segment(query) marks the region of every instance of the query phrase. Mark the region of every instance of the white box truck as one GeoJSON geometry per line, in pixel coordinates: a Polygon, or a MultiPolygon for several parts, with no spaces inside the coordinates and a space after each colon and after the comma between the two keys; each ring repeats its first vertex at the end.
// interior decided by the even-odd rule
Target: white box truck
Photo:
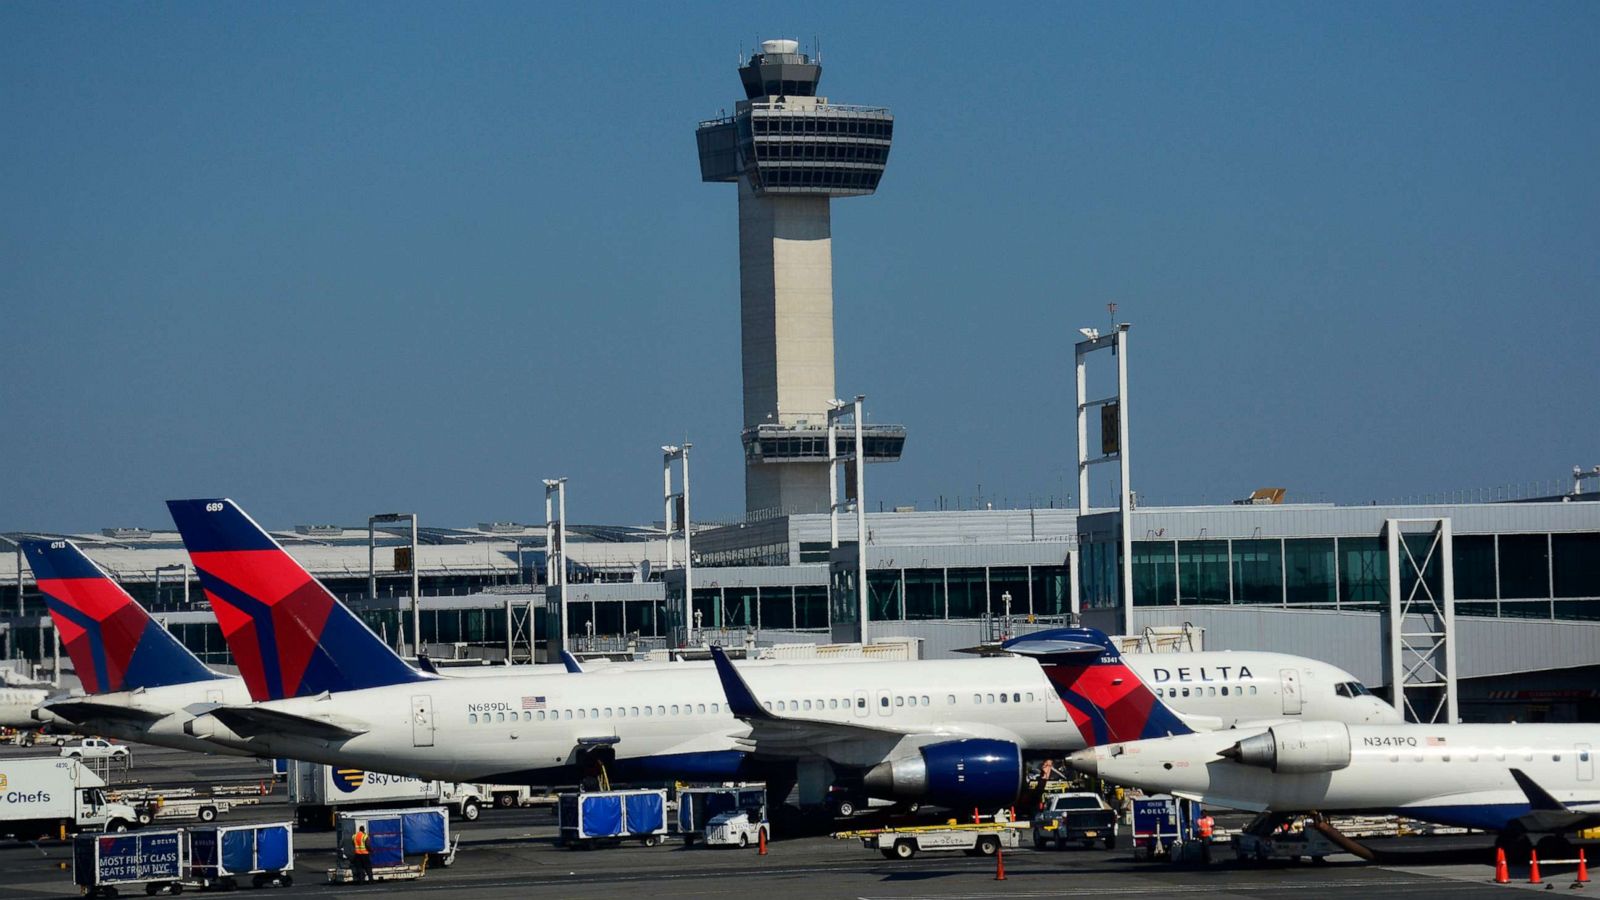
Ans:
{"type": "Polygon", "coordinates": [[[453,813],[469,821],[477,820],[483,806],[489,801],[472,785],[441,782],[299,761],[290,761],[288,777],[288,792],[290,804],[295,807],[297,822],[306,827],[332,828],[335,813],[349,810],[430,805],[446,806],[453,813]]]}
{"type": "Polygon", "coordinates": [[[77,760],[57,757],[0,759],[0,834],[9,834],[19,839],[59,836],[63,830],[70,832],[93,830],[121,832],[140,824],[139,812],[131,805],[107,802],[104,792],[105,782],[77,760]]]}

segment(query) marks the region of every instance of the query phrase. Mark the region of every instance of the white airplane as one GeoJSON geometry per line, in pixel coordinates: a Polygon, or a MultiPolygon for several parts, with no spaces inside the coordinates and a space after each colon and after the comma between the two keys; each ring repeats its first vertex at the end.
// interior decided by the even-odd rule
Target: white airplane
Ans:
{"type": "Polygon", "coordinates": [[[34,718],[33,713],[50,695],[50,689],[33,687],[0,685],[0,727],[19,729],[37,729],[41,723],[34,718]]]}
{"type": "Polygon", "coordinates": [[[1272,813],[1329,812],[1396,813],[1423,821],[1500,832],[1502,846],[1519,847],[1529,840],[1600,826],[1600,782],[1595,781],[1595,748],[1600,745],[1600,726],[1590,724],[1362,725],[1323,721],[1306,721],[1225,733],[1192,733],[1105,745],[1071,754],[1071,766],[1112,782],[1241,810],[1272,813]]]}
{"type": "Polygon", "coordinates": [[[1158,733],[1169,723],[1148,713],[1156,703],[1129,666],[1168,684],[1182,713],[1205,728],[1310,715],[1357,722],[1398,720],[1392,708],[1366,693],[1349,673],[1312,660],[1266,653],[1163,654],[1123,660],[1100,633],[1081,629],[1015,641],[1008,648],[1021,656],[942,661],[745,665],[739,670],[746,692],[732,700],[724,668],[678,665],[643,671],[618,668],[551,680],[512,675],[453,680],[412,670],[230,500],[169,501],[169,508],[256,704],[223,704],[188,724],[191,733],[222,745],[263,745],[276,755],[444,780],[566,784],[602,765],[617,780],[765,778],[779,785],[800,781],[803,803],[818,803],[835,780],[867,780],[883,794],[962,807],[1008,802],[1021,783],[1023,757],[1060,753],[1094,742],[1158,733]]]}

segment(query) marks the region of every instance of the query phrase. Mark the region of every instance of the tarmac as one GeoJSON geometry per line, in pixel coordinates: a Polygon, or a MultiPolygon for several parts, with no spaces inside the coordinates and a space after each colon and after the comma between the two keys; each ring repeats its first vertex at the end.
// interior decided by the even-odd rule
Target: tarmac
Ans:
{"type": "MultiPolygon", "coordinates": [[[[338,897],[393,893],[440,896],[604,898],[645,893],[651,900],[694,897],[941,898],[1236,896],[1254,898],[1304,896],[1309,889],[1319,897],[1398,896],[1439,899],[1544,888],[1521,883],[1494,885],[1490,835],[1384,839],[1368,844],[1382,851],[1383,864],[1366,863],[1351,856],[1332,856],[1324,866],[1302,862],[1250,867],[1231,862],[1231,851],[1218,846],[1213,864],[1200,869],[1134,861],[1125,844],[1115,850],[1019,850],[1004,852],[1005,881],[996,880],[996,860],[927,852],[907,861],[890,861],[854,840],[837,840],[825,835],[787,838],[779,831],[766,856],[750,850],[688,848],[675,838],[654,849],[631,844],[596,851],[558,848],[553,808],[506,809],[487,809],[477,822],[451,822],[462,843],[453,867],[430,869],[423,879],[368,886],[327,885],[326,872],[336,862],[332,833],[297,831],[294,885],[260,889],[272,895],[338,897]]],[[[132,782],[160,787],[258,783],[271,776],[264,762],[135,746],[132,782]]],[[[0,898],[51,898],[79,895],[72,881],[70,843],[53,841],[35,844],[0,840],[0,898]]],[[[278,785],[256,805],[239,808],[219,819],[219,824],[291,820],[283,786],[278,785]]],[[[1550,866],[1543,872],[1546,883],[1565,891],[1575,880],[1571,866],[1550,866]]],[[[54,754],[53,746],[24,750],[4,746],[0,758],[54,754]]],[[[1513,882],[1526,882],[1526,869],[1512,868],[1513,882]]],[[[863,827],[855,820],[838,827],[863,827]]]]}

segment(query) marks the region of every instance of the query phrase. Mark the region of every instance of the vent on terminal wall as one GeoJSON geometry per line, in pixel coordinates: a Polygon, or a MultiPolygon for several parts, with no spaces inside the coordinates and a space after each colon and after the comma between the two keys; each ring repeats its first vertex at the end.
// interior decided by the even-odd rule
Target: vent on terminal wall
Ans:
{"type": "Polygon", "coordinates": [[[152,532],[147,529],[135,527],[118,527],[116,528],[102,528],[101,532],[103,536],[114,539],[135,539],[148,538],[152,536],[152,532]]]}
{"type": "Polygon", "coordinates": [[[303,536],[324,537],[334,537],[341,536],[344,530],[342,526],[323,524],[304,524],[295,526],[295,533],[303,536]]]}

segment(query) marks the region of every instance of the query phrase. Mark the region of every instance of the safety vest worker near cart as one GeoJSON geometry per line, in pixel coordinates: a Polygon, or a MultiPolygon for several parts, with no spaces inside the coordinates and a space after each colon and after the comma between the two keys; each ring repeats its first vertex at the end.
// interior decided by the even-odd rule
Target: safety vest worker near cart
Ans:
{"type": "Polygon", "coordinates": [[[373,879],[369,840],[365,825],[358,825],[356,830],[352,836],[352,850],[351,859],[352,881],[356,883],[371,883],[373,879]]]}

